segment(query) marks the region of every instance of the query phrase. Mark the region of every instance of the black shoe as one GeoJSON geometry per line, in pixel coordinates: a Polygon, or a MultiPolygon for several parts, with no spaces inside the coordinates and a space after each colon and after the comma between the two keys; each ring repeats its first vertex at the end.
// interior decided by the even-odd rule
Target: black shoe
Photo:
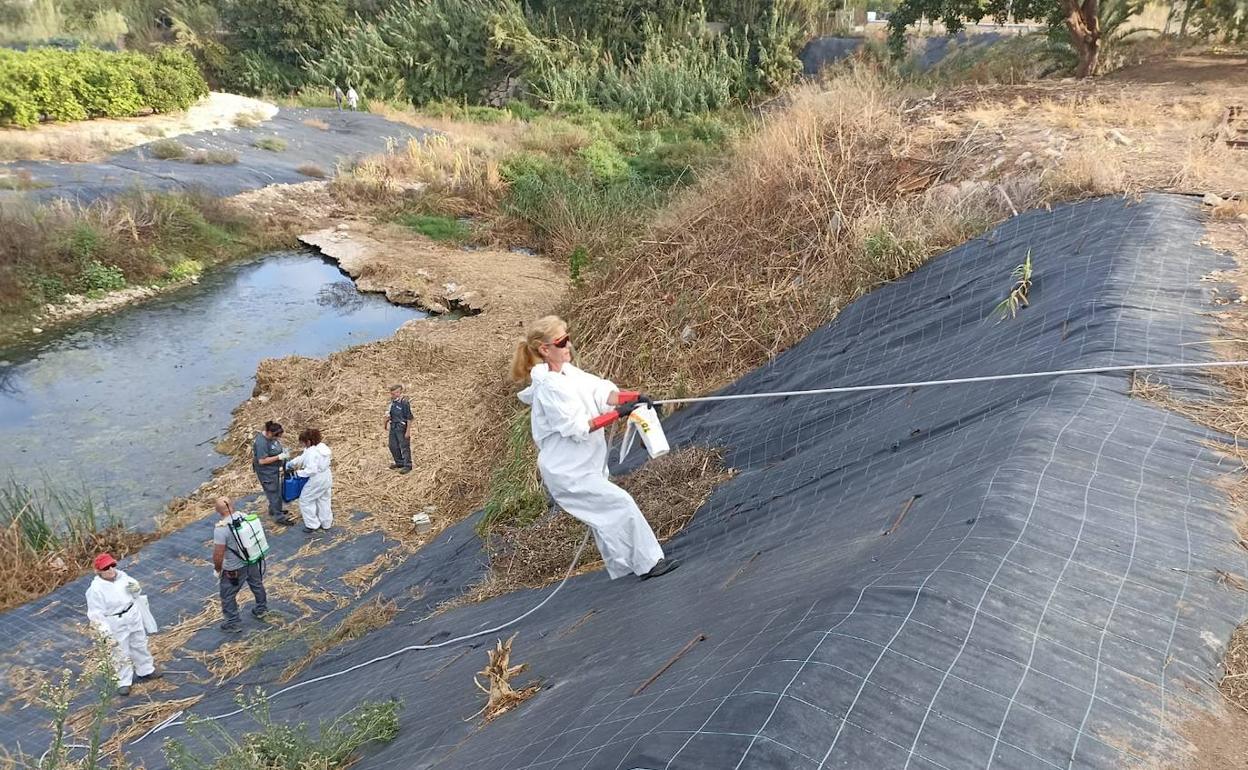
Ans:
{"type": "Polygon", "coordinates": [[[413,468],[407,467],[403,467],[399,469],[399,473],[402,474],[406,474],[411,472],[413,468]]]}
{"type": "Polygon", "coordinates": [[[251,614],[258,619],[262,618],[268,613],[267,608],[253,607],[251,610],[251,614]]]}
{"type": "Polygon", "coordinates": [[[398,463],[393,463],[389,466],[391,470],[392,469],[399,469],[403,467],[405,467],[398,463]]]}
{"type": "Polygon", "coordinates": [[[660,576],[672,571],[678,568],[680,564],[679,560],[662,558],[656,563],[649,572],[640,577],[644,580],[660,576]]]}
{"type": "Polygon", "coordinates": [[[124,697],[129,695],[131,690],[130,686],[122,686],[117,689],[117,694],[124,697]]]}
{"type": "Polygon", "coordinates": [[[220,624],[219,629],[227,633],[238,633],[242,631],[242,624],[238,621],[228,621],[220,624]]]}
{"type": "Polygon", "coordinates": [[[309,534],[319,530],[316,528],[312,528],[306,526],[302,527],[302,532],[309,534]]]}
{"type": "Polygon", "coordinates": [[[164,675],[159,671],[154,671],[146,675],[138,675],[134,677],[134,682],[140,682],[158,679],[164,675]]]}
{"type": "Polygon", "coordinates": [[[296,523],[294,519],[284,516],[279,517],[272,517],[275,524],[283,526],[291,526],[296,523]]]}

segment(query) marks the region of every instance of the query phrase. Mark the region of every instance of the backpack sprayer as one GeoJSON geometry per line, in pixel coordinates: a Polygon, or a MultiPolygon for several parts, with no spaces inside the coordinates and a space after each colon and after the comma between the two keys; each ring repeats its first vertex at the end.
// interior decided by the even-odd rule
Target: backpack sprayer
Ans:
{"type": "Polygon", "coordinates": [[[258,515],[253,513],[245,516],[236,514],[231,517],[227,525],[237,548],[227,546],[231,552],[246,564],[251,565],[258,563],[264,559],[270,549],[263,527],[258,515]]]}

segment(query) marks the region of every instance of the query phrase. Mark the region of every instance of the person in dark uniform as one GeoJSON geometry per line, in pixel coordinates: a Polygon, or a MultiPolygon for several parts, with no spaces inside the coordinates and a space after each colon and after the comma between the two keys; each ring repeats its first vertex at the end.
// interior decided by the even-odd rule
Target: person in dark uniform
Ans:
{"type": "Polygon", "coordinates": [[[281,494],[281,476],[283,464],[290,456],[279,441],[284,429],[278,422],[267,421],[263,431],[256,434],[253,444],[253,469],[257,476],[268,502],[269,514],[276,523],[287,526],[294,524],[283,508],[283,502],[281,494]]]}
{"type": "Polygon", "coordinates": [[[385,425],[389,433],[389,446],[394,462],[390,467],[405,475],[412,470],[412,463],[410,441],[410,425],[413,417],[408,399],[403,397],[403,387],[397,384],[390,387],[391,400],[385,421],[385,425]]]}

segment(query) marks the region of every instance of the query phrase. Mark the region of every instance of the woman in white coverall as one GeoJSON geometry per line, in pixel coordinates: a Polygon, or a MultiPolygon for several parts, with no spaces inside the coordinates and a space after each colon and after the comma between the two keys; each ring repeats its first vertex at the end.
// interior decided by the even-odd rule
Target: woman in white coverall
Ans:
{"type": "Polygon", "coordinates": [[[304,525],[303,532],[310,533],[321,529],[327,531],[331,529],[333,516],[331,507],[333,478],[331,468],[332,451],[322,442],[320,430],[312,428],[301,432],[298,439],[306,448],[299,456],[288,461],[286,468],[308,479],[299,497],[299,506],[304,525]]]}
{"type": "Polygon", "coordinates": [[[128,696],[132,682],[159,678],[160,674],[155,671],[153,655],[149,652],[141,608],[137,600],[141,591],[139,583],[117,568],[117,561],[109,553],[101,553],[93,560],[96,574],[86,592],[87,616],[93,627],[112,640],[113,665],[117,678],[119,695],[128,696]]]}
{"type": "Polygon", "coordinates": [[[536,320],[516,349],[512,365],[512,376],[517,382],[532,381],[519,395],[521,401],[532,406],[531,423],[532,436],[539,449],[538,464],[541,477],[558,506],[590,527],[611,580],[632,573],[646,579],[664,574],[678,567],[678,561],[664,558],[662,547],[631,496],[609,480],[607,463],[608,445],[602,428],[631,413],[639,402],[649,403],[649,399],[633,391],[619,391],[613,383],[583,371],[571,364],[571,348],[566,323],[554,315],[536,320]]]}

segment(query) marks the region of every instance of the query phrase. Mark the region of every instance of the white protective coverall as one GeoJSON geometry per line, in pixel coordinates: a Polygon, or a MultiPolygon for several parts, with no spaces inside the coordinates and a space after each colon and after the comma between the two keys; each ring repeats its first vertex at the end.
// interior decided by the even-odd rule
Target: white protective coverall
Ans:
{"type": "Polygon", "coordinates": [[[120,687],[131,686],[136,669],[139,676],[146,676],[154,672],[154,660],[148,648],[147,638],[137,597],[127,586],[138,583],[121,570],[117,568],[115,580],[109,581],[96,574],[86,592],[87,616],[93,626],[109,636],[115,642],[112,650],[114,667],[120,687]]]}
{"type": "Polygon", "coordinates": [[[571,364],[564,364],[558,374],[543,363],[531,368],[532,384],[519,393],[520,400],[532,407],[531,422],[532,435],[539,449],[538,466],[543,481],[558,505],[568,513],[590,527],[610,578],[615,579],[628,574],[645,575],[664,555],[655,535],[631,496],[608,479],[608,446],[604,430],[590,432],[590,419],[613,408],[606,400],[617,388],[613,383],[583,371],[571,364]]]}
{"type": "Polygon", "coordinates": [[[331,529],[333,516],[331,505],[333,478],[331,468],[332,451],[325,444],[321,443],[308,448],[297,457],[288,462],[290,467],[294,468],[299,476],[309,478],[299,497],[299,506],[304,526],[311,529],[321,528],[331,529]]]}

